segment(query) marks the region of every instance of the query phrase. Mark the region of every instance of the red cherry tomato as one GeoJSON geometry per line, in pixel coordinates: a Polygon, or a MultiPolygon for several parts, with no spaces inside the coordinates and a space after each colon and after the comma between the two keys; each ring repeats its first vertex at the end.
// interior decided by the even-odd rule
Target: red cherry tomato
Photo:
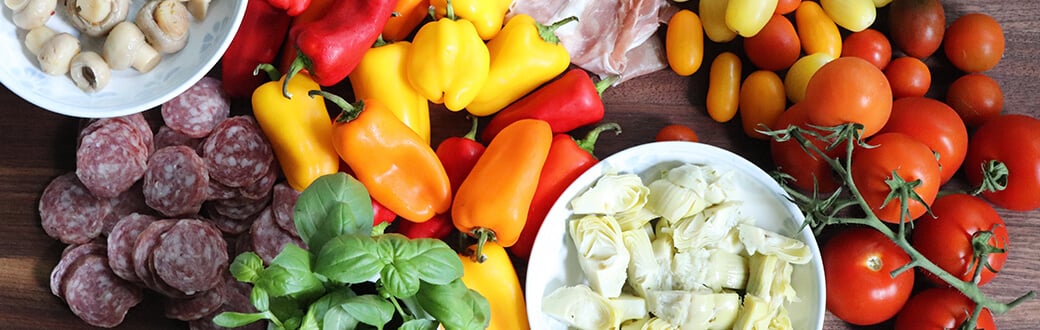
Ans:
{"type": "Polygon", "coordinates": [[[662,128],[657,134],[655,138],[656,141],[683,141],[698,142],[699,140],[698,136],[692,129],[687,126],[679,124],[671,124],[662,128]]]}
{"type": "Polygon", "coordinates": [[[946,101],[960,116],[967,126],[974,127],[980,126],[988,120],[999,116],[1003,109],[1004,101],[1004,96],[1000,86],[996,81],[983,73],[971,73],[963,76],[955,80],[950,86],[946,95],[946,101]]]}
{"type": "MultiPolygon", "coordinates": [[[[896,318],[894,329],[899,330],[932,330],[959,329],[970,313],[975,307],[975,303],[954,288],[929,288],[913,296],[904,306],[896,318]]],[[[983,309],[978,317],[974,329],[989,330],[997,330],[992,314],[988,309],[983,309]]]]}
{"type": "Polygon", "coordinates": [[[807,86],[804,102],[807,108],[810,121],[815,124],[825,126],[833,126],[853,122],[863,124],[862,138],[868,137],[878,132],[888,119],[892,105],[892,91],[887,79],[880,69],[863,59],[856,57],[842,57],[826,63],[811,77],[807,86]]]}
{"type": "Polygon", "coordinates": [[[744,39],[744,50],[751,63],[757,67],[764,70],[778,71],[789,67],[799,58],[801,50],[801,43],[794,26],[789,19],[782,15],[773,15],[759,33],[751,37],[744,39]]]}
{"type": "Polygon", "coordinates": [[[869,28],[861,31],[852,33],[847,36],[842,46],[842,56],[852,56],[862,58],[873,64],[880,69],[884,70],[892,58],[892,50],[890,41],[884,34],[874,29],[869,28]]]}
{"type": "MultiPolygon", "coordinates": [[[[808,153],[794,140],[779,142],[771,139],[770,146],[771,157],[778,170],[790,175],[793,179],[790,183],[801,190],[810,192],[814,191],[814,186],[821,192],[832,192],[838,188],[838,183],[831,167],[820,157],[808,153]]],[[[796,103],[787,109],[777,120],[771,128],[775,130],[784,129],[791,125],[810,130],[815,130],[808,125],[808,113],[802,103],[796,103]]],[[[830,158],[838,158],[843,152],[840,147],[826,151],[827,143],[818,139],[810,137],[810,141],[819,149],[824,151],[830,158]]]]}
{"type": "Polygon", "coordinates": [[[801,4],[801,0],[778,0],[777,6],[773,14],[784,15],[794,12],[798,7],[801,4]]]}
{"type": "Polygon", "coordinates": [[[941,175],[941,184],[948,182],[960,168],[967,152],[968,140],[967,129],[955,111],[941,101],[922,97],[909,97],[894,100],[892,114],[881,132],[897,132],[906,134],[923,143],[937,154],[941,175]]]}
{"type": "MultiPolygon", "coordinates": [[[[982,267],[979,286],[990,282],[1002,268],[1007,257],[1008,235],[1005,223],[992,206],[980,198],[964,194],[951,194],[936,199],[932,206],[932,215],[927,214],[915,221],[911,239],[912,245],[922,254],[945,271],[965,281],[971,281],[976,270],[977,262],[974,257],[972,242],[974,235],[983,232],[990,232],[993,236],[987,241],[990,246],[1005,250],[1005,252],[988,254],[985,261],[990,267],[982,267]]],[[[930,273],[928,278],[939,285],[945,283],[930,273]]]]}
{"type": "Polygon", "coordinates": [[[982,192],[983,197],[998,206],[1012,210],[1032,210],[1040,207],[1040,155],[1040,120],[1026,115],[1012,114],[997,117],[986,122],[970,138],[967,156],[963,165],[970,184],[978,187],[983,177],[982,166],[992,160],[1003,162],[1008,169],[1007,185],[1006,189],[994,192],[982,192]]]}
{"type": "Polygon", "coordinates": [[[1005,39],[1000,24],[990,16],[982,13],[971,13],[958,18],[947,28],[943,41],[943,48],[946,56],[954,66],[966,72],[981,72],[993,68],[1003,56],[1005,48],[1005,39]]]}
{"type": "Polygon", "coordinates": [[[900,57],[891,61],[884,71],[885,75],[889,82],[892,90],[893,97],[897,99],[905,97],[917,97],[924,96],[928,91],[931,85],[931,73],[929,68],[922,60],[912,57],[900,57]]]}
{"type": "Polygon", "coordinates": [[[822,261],[824,269],[827,291],[826,309],[839,318],[854,325],[870,325],[882,322],[896,315],[909,298],[914,282],[914,272],[910,270],[905,271],[894,277],[890,273],[908,263],[910,259],[906,253],[886,237],[876,230],[864,227],[854,227],[840,232],[830,238],[822,250],[822,261]]]}
{"type": "Polygon", "coordinates": [[[926,212],[926,204],[931,204],[936,197],[940,183],[940,174],[938,162],[928,146],[908,135],[900,133],[882,133],[867,141],[874,148],[859,148],[853,152],[850,173],[860,193],[875,215],[881,220],[891,223],[899,223],[901,218],[901,206],[898,199],[894,199],[886,204],[886,200],[892,191],[888,181],[894,177],[894,172],[906,182],[921,181],[913,190],[924,200],[924,204],[913,199],[907,199],[909,214],[905,221],[912,221],[926,212]]]}

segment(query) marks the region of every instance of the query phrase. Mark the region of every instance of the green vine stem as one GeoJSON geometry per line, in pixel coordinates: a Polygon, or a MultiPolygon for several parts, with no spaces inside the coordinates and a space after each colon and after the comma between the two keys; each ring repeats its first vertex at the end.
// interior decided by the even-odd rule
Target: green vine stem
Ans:
{"type": "Polygon", "coordinates": [[[985,262],[987,254],[1004,252],[988,244],[988,236],[972,238],[976,254],[973,259],[974,273],[971,281],[965,281],[939,267],[913,247],[907,238],[907,226],[910,222],[907,202],[911,199],[922,200],[913,189],[914,182],[907,182],[895,176],[889,179],[893,192],[885,200],[899,200],[901,207],[901,218],[896,230],[878,218],[870,208],[855,183],[850,172],[853,151],[858,147],[865,148],[873,147],[863,142],[859,133],[862,129],[862,124],[846,124],[833,127],[813,127],[821,133],[793,126],[778,130],[758,130],[779,142],[796,140],[809,155],[826,161],[845,185],[826,196],[821,196],[820,191],[815,191],[809,196],[786,183],[790,176],[782,173],[774,175],[791,198],[805,213],[805,225],[809,225],[818,236],[827,225],[842,224],[853,224],[871,227],[890,239],[910,256],[910,262],[891,272],[893,277],[905,271],[920,268],[931,273],[972,300],[976,305],[969,318],[962,324],[961,329],[974,329],[979,315],[984,308],[997,315],[1003,314],[1020,304],[1036,296],[1036,290],[1031,290],[1007,303],[994,300],[981,291],[977,284],[983,267],[990,267],[985,262]],[[844,157],[838,159],[830,157],[813,143],[807,143],[810,137],[830,142],[826,149],[844,147],[844,157]],[[842,217],[842,211],[855,206],[863,211],[864,217],[842,217]]]}

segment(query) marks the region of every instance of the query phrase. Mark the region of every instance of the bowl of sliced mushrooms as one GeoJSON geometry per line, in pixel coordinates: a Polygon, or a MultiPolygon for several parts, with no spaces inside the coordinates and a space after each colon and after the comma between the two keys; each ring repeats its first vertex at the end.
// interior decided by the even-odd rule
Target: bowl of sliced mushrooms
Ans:
{"type": "Polygon", "coordinates": [[[245,13],[246,0],[142,0],[4,0],[3,16],[0,20],[0,45],[6,50],[0,54],[0,82],[16,94],[39,107],[65,115],[88,118],[112,117],[135,113],[155,107],[181,93],[209,72],[219,60],[231,42],[245,13]]]}
{"type": "Polygon", "coordinates": [[[746,159],[723,149],[704,144],[672,141],[651,143],[632,147],[606,158],[580,176],[560,197],[548,214],[536,238],[529,261],[525,292],[530,326],[535,329],[822,329],[825,306],[825,283],[819,249],[809,227],[802,227],[803,215],[771,177],[746,159]]]}

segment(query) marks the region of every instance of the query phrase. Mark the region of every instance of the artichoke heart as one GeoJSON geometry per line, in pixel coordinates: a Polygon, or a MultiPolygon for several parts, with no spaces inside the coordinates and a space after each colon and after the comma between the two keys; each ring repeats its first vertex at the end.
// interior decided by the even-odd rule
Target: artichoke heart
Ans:
{"type": "Polygon", "coordinates": [[[551,316],[560,320],[575,328],[582,329],[616,329],[620,327],[621,323],[628,320],[643,319],[649,315],[645,300],[642,298],[630,295],[623,295],[617,298],[608,299],[599,294],[592,291],[588,286],[581,285],[558,288],[543,299],[543,311],[551,316]]]}
{"type": "Polygon", "coordinates": [[[812,256],[808,246],[802,241],[792,238],[749,224],[741,224],[737,226],[740,240],[744,245],[749,255],[757,253],[777,255],[780,259],[793,264],[805,264],[809,262],[812,256]]]}
{"type": "Polygon", "coordinates": [[[630,262],[628,268],[628,283],[639,296],[646,296],[647,290],[661,289],[662,268],[656,259],[650,238],[645,230],[630,230],[622,233],[624,243],[630,254],[630,262]]]}
{"type": "Polygon", "coordinates": [[[641,178],[634,174],[605,174],[596,181],[592,187],[572,199],[570,203],[573,213],[578,214],[594,214],[615,215],[621,213],[634,212],[644,207],[650,190],[643,183],[641,178]]]}
{"type": "Polygon", "coordinates": [[[697,290],[703,288],[708,288],[715,292],[719,292],[723,289],[743,290],[746,286],[748,275],[748,268],[747,259],[743,256],[716,249],[697,249],[684,252],[676,253],[673,260],[672,271],[676,287],[685,290],[697,290]]]}
{"type": "Polygon", "coordinates": [[[650,190],[650,197],[646,206],[669,221],[675,221],[699,213],[709,206],[726,201],[732,186],[728,174],[721,175],[709,167],[701,165],[685,164],[669,170],[660,178],[651,182],[648,186],[650,190]]]}
{"type": "Polygon", "coordinates": [[[619,296],[622,288],[626,281],[630,255],[624,243],[620,226],[612,216],[601,215],[588,215],[569,222],[569,232],[578,253],[579,265],[588,279],[592,289],[608,298],[614,298],[619,296]]]}
{"type": "Polygon", "coordinates": [[[713,293],[711,292],[694,292],[691,296],[690,310],[684,323],[681,324],[680,329],[701,330],[730,329],[735,322],[740,305],[740,295],[734,292],[713,293]]]}
{"type": "Polygon", "coordinates": [[[703,211],[692,216],[683,218],[677,221],[672,225],[675,232],[673,237],[676,249],[680,252],[715,245],[724,239],[738,223],[747,222],[741,219],[740,208],[743,202],[735,201],[728,201],[708,208],[703,211]]]}

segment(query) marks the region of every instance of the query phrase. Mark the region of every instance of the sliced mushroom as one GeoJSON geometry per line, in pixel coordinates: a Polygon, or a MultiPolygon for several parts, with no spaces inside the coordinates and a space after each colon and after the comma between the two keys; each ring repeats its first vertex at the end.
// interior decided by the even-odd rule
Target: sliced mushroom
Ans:
{"type": "Polygon", "coordinates": [[[188,10],[196,20],[200,21],[204,20],[207,15],[209,5],[212,0],[187,0],[187,6],[188,10]]]}
{"type": "Polygon", "coordinates": [[[57,5],[57,0],[5,0],[4,4],[13,11],[12,20],[16,26],[23,29],[30,30],[44,25],[53,14],[57,5]]]}
{"type": "Polygon", "coordinates": [[[144,36],[138,27],[133,22],[125,21],[118,24],[111,30],[104,43],[102,55],[112,69],[120,70],[132,67],[138,71],[144,73],[151,71],[161,60],[161,54],[147,43],[144,36]]]}
{"type": "Polygon", "coordinates": [[[42,44],[37,55],[42,71],[48,74],[55,75],[63,75],[69,71],[71,60],[74,56],[80,52],[80,44],[77,38],[68,33],[59,33],[42,44]]]}
{"type": "Polygon", "coordinates": [[[34,55],[39,54],[43,45],[58,33],[46,26],[41,26],[32,29],[26,34],[24,43],[27,49],[34,55]]]}
{"type": "Polygon", "coordinates": [[[70,74],[77,87],[86,92],[96,92],[101,90],[108,84],[110,77],[110,68],[106,61],[98,54],[92,51],[86,51],[78,54],[72,58],[70,70],[70,74]]]}
{"type": "Polygon", "coordinates": [[[116,24],[125,20],[129,11],[130,0],[65,0],[65,11],[68,17],[68,21],[74,26],[85,34],[96,37],[103,36],[109,32],[116,24]]]}
{"type": "Polygon", "coordinates": [[[144,34],[148,43],[161,53],[174,53],[184,48],[188,40],[188,32],[191,19],[186,6],[177,0],[150,0],[138,12],[135,20],[137,25],[144,34]]]}

